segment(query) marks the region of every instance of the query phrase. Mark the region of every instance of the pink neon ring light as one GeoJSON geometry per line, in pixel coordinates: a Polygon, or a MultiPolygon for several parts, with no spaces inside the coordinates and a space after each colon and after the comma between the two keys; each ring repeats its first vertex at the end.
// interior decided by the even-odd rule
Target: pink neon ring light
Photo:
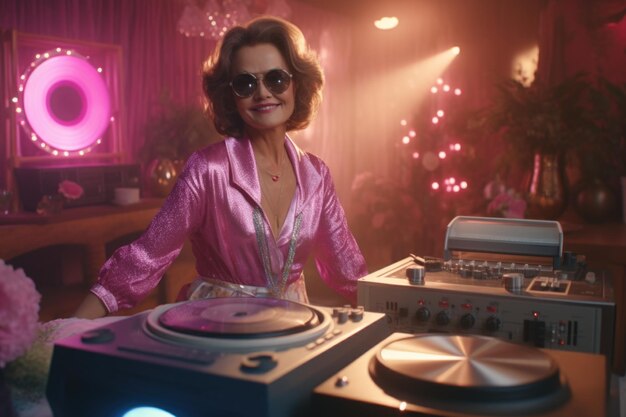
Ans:
{"type": "Polygon", "coordinates": [[[85,58],[75,55],[57,55],[40,61],[26,77],[23,93],[23,107],[28,127],[49,147],[63,151],[78,151],[91,147],[106,130],[110,122],[111,111],[108,90],[104,80],[94,67],[85,58]],[[61,89],[72,98],[73,104],[79,108],[68,113],[73,117],[65,118],[55,114],[53,103],[59,104],[58,93],[61,89]]]}

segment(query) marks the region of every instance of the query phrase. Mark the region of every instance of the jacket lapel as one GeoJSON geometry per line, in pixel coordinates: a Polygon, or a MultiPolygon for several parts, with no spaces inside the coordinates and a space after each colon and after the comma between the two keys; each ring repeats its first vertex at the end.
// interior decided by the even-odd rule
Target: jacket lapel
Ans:
{"type": "Polygon", "coordinates": [[[297,183],[297,187],[299,188],[298,197],[296,208],[296,215],[300,213],[307,205],[311,203],[312,199],[316,196],[321,185],[322,179],[319,170],[312,162],[309,155],[302,151],[288,136],[286,137],[287,149],[290,158],[294,163],[294,167],[297,183]]]}
{"type": "MultiPolygon", "coordinates": [[[[231,177],[234,184],[249,196],[260,206],[261,192],[252,146],[248,138],[237,139],[228,137],[225,142],[231,169],[231,177]]],[[[298,190],[297,197],[296,214],[300,213],[318,193],[322,180],[318,167],[313,164],[309,156],[296,145],[290,138],[286,135],[286,148],[288,155],[294,166],[298,190]]]]}
{"type": "Polygon", "coordinates": [[[249,196],[254,201],[260,206],[261,196],[260,186],[257,173],[256,164],[254,157],[250,140],[246,138],[241,139],[229,138],[225,140],[230,166],[230,173],[233,183],[249,196]]]}

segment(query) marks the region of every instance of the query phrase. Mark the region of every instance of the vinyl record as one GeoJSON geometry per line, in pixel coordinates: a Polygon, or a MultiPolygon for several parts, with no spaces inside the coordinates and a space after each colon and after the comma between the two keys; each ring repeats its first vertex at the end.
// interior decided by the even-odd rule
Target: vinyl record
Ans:
{"type": "Polygon", "coordinates": [[[320,323],[319,317],[314,310],[305,305],[285,300],[266,298],[215,298],[211,299],[189,301],[175,306],[161,314],[158,319],[159,324],[167,329],[184,334],[209,337],[248,339],[282,336],[302,332],[314,327],[320,323]]]}
{"type": "MultiPolygon", "coordinates": [[[[430,334],[399,339],[382,346],[370,363],[370,372],[377,384],[387,391],[403,398],[419,396],[419,401],[427,400],[432,401],[470,403],[504,403],[542,397],[562,391],[563,384],[558,367],[554,359],[541,350],[488,337],[467,335],[438,335],[430,334]]],[[[558,401],[562,399],[564,395],[558,394],[558,401]]]]}

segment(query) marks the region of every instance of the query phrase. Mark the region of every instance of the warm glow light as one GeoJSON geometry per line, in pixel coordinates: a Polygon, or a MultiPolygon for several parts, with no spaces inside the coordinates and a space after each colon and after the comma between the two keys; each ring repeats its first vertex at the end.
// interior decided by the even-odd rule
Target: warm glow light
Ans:
{"type": "Polygon", "coordinates": [[[462,181],[460,184],[461,188],[463,189],[467,189],[468,185],[469,184],[465,181],[462,181]]]}
{"type": "Polygon", "coordinates": [[[432,86],[434,87],[431,87],[430,91],[432,92],[430,93],[436,94],[438,92],[438,88],[436,86],[432,86]]]}
{"type": "Polygon", "coordinates": [[[433,117],[431,120],[433,124],[437,124],[439,122],[439,118],[437,117],[433,117]]]}
{"type": "Polygon", "coordinates": [[[460,47],[456,46],[452,48],[451,51],[454,55],[459,55],[461,50],[460,51],[460,47]]]}
{"type": "MultiPolygon", "coordinates": [[[[355,102],[370,102],[373,97],[378,97],[381,103],[393,100],[393,109],[403,109],[412,113],[423,104],[435,98],[430,91],[433,85],[440,88],[433,80],[439,79],[455,57],[446,49],[423,59],[417,59],[402,66],[396,66],[390,70],[368,76],[364,76],[359,79],[360,88],[356,90],[354,98],[355,102]]],[[[411,127],[411,119],[403,112],[396,113],[398,117],[390,119],[381,115],[380,109],[375,106],[364,106],[359,111],[360,117],[371,122],[368,126],[359,127],[359,133],[363,133],[363,141],[362,145],[375,154],[382,154],[388,151],[388,144],[378,139],[392,131],[398,132],[393,140],[399,147],[401,138],[408,133],[411,127]]],[[[426,152],[421,150],[419,159],[415,162],[426,160],[426,152]]],[[[416,139],[422,133],[417,132],[416,139]]],[[[435,153],[434,158],[439,161],[435,153]]],[[[409,153],[406,158],[411,158],[409,153]]]]}
{"type": "Polygon", "coordinates": [[[404,136],[402,139],[402,143],[405,144],[405,145],[410,143],[410,138],[408,136],[404,136]]]}
{"type": "Polygon", "coordinates": [[[413,138],[417,135],[416,134],[415,130],[410,130],[408,134],[411,138],[413,138]]]}
{"type": "Polygon", "coordinates": [[[407,121],[404,119],[403,118],[400,122],[400,125],[405,126],[407,125],[407,121]]]}
{"type": "Polygon", "coordinates": [[[419,152],[413,152],[412,156],[414,160],[415,159],[418,159],[419,157],[419,152]]]}
{"type": "Polygon", "coordinates": [[[438,112],[436,113],[438,117],[443,117],[444,115],[444,111],[440,109],[441,110],[436,111],[438,112]]]}
{"type": "Polygon", "coordinates": [[[539,45],[535,45],[530,48],[517,54],[514,58],[511,64],[511,77],[526,86],[529,86],[533,83],[538,65],[539,55],[539,45]]]}
{"type": "Polygon", "coordinates": [[[374,22],[375,27],[381,30],[389,30],[393,29],[398,26],[399,22],[398,18],[394,16],[390,17],[383,17],[379,19],[374,22]]]}
{"type": "Polygon", "coordinates": [[[455,88],[454,93],[454,94],[458,96],[462,94],[462,93],[461,89],[457,88],[455,88]]]}
{"type": "Polygon", "coordinates": [[[440,151],[438,154],[439,158],[441,159],[445,159],[446,157],[447,156],[445,151],[440,151]]]}
{"type": "Polygon", "coordinates": [[[438,190],[440,187],[440,186],[438,182],[434,182],[431,184],[431,188],[434,190],[438,190]]]}

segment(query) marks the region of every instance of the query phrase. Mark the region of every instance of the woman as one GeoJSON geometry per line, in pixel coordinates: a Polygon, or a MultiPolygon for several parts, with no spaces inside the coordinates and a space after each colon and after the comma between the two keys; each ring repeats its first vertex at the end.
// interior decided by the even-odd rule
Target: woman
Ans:
{"type": "Polygon", "coordinates": [[[302,34],[297,27],[281,19],[265,17],[254,20],[244,27],[235,27],[228,31],[206,66],[203,78],[204,91],[208,101],[208,111],[218,131],[228,137],[222,142],[210,146],[192,155],[171,193],[145,233],[136,241],[117,250],[102,268],[97,282],[76,313],[77,317],[92,318],[136,305],[157,285],[164,272],[178,254],[187,238],[191,242],[199,278],[186,288],[182,298],[191,299],[221,296],[255,296],[284,298],[307,303],[308,299],[302,272],[308,257],[313,254],[322,278],[329,286],[352,302],[356,302],[356,280],[367,273],[363,257],[354,238],[348,228],[344,212],[337,198],[328,168],[320,159],[299,149],[287,135],[288,131],[307,127],[321,99],[323,76],[314,54],[307,48],[302,34]]]}

